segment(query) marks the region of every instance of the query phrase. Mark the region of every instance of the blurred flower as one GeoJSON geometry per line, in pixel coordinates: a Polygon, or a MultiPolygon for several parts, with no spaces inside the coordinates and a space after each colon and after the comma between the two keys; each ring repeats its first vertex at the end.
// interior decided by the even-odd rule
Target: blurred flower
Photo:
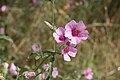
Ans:
{"type": "Polygon", "coordinates": [[[5,32],[5,29],[2,27],[0,27],[0,33],[2,36],[5,32]]]}
{"type": "Polygon", "coordinates": [[[3,65],[4,68],[3,71],[5,75],[8,73],[8,69],[9,65],[6,61],[3,65]]]}
{"type": "Polygon", "coordinates": [[[77,53],[77,49],[73,47],[76,47],[73,45],[69,46],[66,46],[66,47],[62,49],[62,53],[65,61],[71,61],[70,56],[73,57],[75,57],[77,53]]]}
{"type": "Polygon", "coordinates": [[[53,78],[56,78],[58,75],[58,71],[57,67],[54,67],[52,73],[53,78]]]}
{"type": "Polygon", "coordinates": [[[32,1],[35,5],[38,1],[39,0],[32,0],[32,1]]]}
{"type": "Polygon", "coordinates": [[[40,44],[33,44],[32,46],[32,50],[35,52],[39,52],[41,49],[39,45],[40,44]]]}
{"type": "Polygon", "coordinates": [[[81,6],[83,4],[83,0],[79,0],[81,1],[75,3],[76,6],[81,6]]]}
{"type": "Polygon", "coordinates": [[[44,64],[43,67],[44,69],[48,69],[49,68],[49,64],[44,64]]]}
{"type": "Polygon", "coordinates": [[[2,12],[6,12],[8,9],[9,8],[5,5],[2,5],[1,10],[2,12]]]}
{"type": "Polygon", "coordinates": [[[35,72],[30,72],[26,71],[25,74],[25,78],[29,79],[30,78],[35,76],[36,75],[35,72]]]}
{"type": "Polygon", "coordinates": [[[10,73],[14,76],[16,76],[20,73],[17,72],[17,67],[12,63],[10,66],[10,70],[9,68],[10,73]]]}
{"type": "Polygon", "coordinates": [[[88,38],[88,34],[89,34],[87,30],[86,29],[85,31],[86,27],[83,22],[84,21],[79,21],[79,23],[77,23],[73,20],[71,21],[67,24],[65,26],[65,30],[66,28],[65,33],[65,37],[68,37],[69,38],[71,43],[74,44],[79,44],[81,40],[86,40],[88,38]]]}
{"type": "Polygon", "coordinates": [[[88,70],[84,70],[84,74],[85,78],[89,79],[87,80],[92,80],[93,76],[93,73],[91,68],[86,69],[88,70]]]}
{"type": "Polygon", "coordinates": [[[46,78],[46,74],[42,73],[43,74],[39,74],[38,77],[41,79],[45,79],[46,78]]]}
{"type": "Polygon", "coordinates": [[[73,1],[69,0],[66,5],[68,9],[69,8],[70,9],[74,7],[74,5],[73,1]]]}
{"type": "Polygon", "coordinates": [[[6,61],[3,65],[4,69],[8,69],[9,65],[6,61]]]}
{"type": "Polygon", "coordinates": [[[68,42],[68,38],[64,36],[65,30],[64,28],[60,27],[56,30],[57,31],[53,33],[53,37],[55,38],[56,42],[60,44],[64,44],[68,42]]]}
{"type": "Polygon", "coordinates": [[[51,29],[53,29],[53,27],[48,21],[44,21],[47,26],[51,29]]]}

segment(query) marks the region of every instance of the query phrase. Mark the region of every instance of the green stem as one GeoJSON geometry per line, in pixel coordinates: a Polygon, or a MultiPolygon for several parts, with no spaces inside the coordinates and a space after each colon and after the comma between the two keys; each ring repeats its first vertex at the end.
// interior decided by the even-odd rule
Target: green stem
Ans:
{"type": "Polygon", "coordinates": [[[41,51],[44,53],[56,54],[62,54],[59,52],[55,51],[51,51],[45,50],[47,51],[41,51]]]}
{"type": "Polygon", "coordinates": [[[52,55],[50,62],[50,66],[48,74],[46,78],[46,80],[52,79],[51,78],[52,73],[53,69],[53,65],[55,60],[54,58],[54,55],[52,55]]]}
{"type": "Polygon", "coordinates": [[[36,72],[42,65],[47,59],[48,57],[49,59],[50,55],[48,56],[42,60],[42,61],[39,65],[35,70],[34,72],[36,72]]]}

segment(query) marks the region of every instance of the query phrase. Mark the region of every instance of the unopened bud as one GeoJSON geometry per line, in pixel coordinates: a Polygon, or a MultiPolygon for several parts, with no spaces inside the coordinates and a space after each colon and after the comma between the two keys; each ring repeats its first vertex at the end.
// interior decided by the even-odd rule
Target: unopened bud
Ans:
{"type": "Polygon", "coordinates": [[[53,29],[53,27],[48,21],[44,21],[47,26],[51,29],[53,29]]]}

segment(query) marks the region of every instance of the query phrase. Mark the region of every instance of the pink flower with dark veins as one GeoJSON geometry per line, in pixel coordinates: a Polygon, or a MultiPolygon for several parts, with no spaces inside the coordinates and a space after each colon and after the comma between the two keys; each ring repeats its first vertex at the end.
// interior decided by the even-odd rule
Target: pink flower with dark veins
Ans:
{"type": "Polygon", "coordinates": [[[55,78],[58,76],[58,71],[57,67],[54,67],[52,73],[52,77],[55,78]]]}
{"type": "Polygon", "coordinates": [[[65,37],[68,37],[69,38],[71,43],[74,44],[79,44],[81,40],[86,40],[88,38],[88,34],[89,34],[87,30],[86,29],[85,31],[86,27],[83,22],[84,21],[80,21],[77,23],[73,20],[71,21],[67,24],[65,26],[65,30],[66,28],[65,33],[65,37]]]}
{"type": "Polygon", "coordinates": [[[48,69],[49,68],[49,64],[44,64],[43,67],[44,69],[48,69]]]}
{"type": "Polygon", "coordinates": [[[10,69],[9,70],[12,75],[15,76],[19,75],[18,71],[17,73],[17,68],[13,63],[10,65],[10,69]]]}
{"type": "Polygon", "coordinates": [[[89,79],[87,80],[92,80],[93,76],[93,73],[91,68],[86,69],[88,70],[84,70],[84,74],[85,78],[89,79]]]}
{"type": "Polygon", "coordinates": [[[30,78],[35,76],[36,75],[35,72],[30,72],[26,71],[25,74],[25,78],[29,79],[30,78]]]}
{"type": "Polygon", "coordinates": [[[33,44],[32,46],[32,50],[35,52],[39,52],[41,49],[40,45],[38,44],[33,44]]]}
{"type": "Polygon", "coordinates": [[[70,56],[73,57],[75,57],[77,53],[77,48],[76,50],[75,45],[70,45],[72,46],[67,46],[64,48],[63,48],[61,52],[62,52],[63,56],[65,61],[71,61],[70,56]]]}
{"type": "Polygon", "coordinates": [[[68,38],[64,36],[66,35],[64,35],[65,33],[65,29],[61,27],[60,27],[56,30],[57,31],[53,33],[53,36],[58,44],[64,44],[68,42],[68,38]]]}

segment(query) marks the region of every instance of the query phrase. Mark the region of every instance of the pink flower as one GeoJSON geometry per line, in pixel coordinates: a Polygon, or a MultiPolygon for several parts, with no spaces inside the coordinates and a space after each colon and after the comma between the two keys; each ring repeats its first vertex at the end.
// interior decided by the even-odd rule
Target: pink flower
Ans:
{"type": "Polygon", "coordinates": [[[49,68],[49,64],[44,64],[43,67],[44,69],[48,69],[49,68]]]}
{"type": "Polygon", "coordinates": [[[10,73],[14,76],[16,76],[20,73],[17,72],[17,67],[12,63],[10,66],[10,70],[9,68],[10,73]]]}
{"type": "Polygon", "coordinates": [[[0,33],[2,36],[5,32],[5,29],[2,27],[0,27],[0,33]]]}
{"type": "Polygon", "coordinates": [[[8,9],[6,5],[3,5],[1,8],[2,13],[3,12],[6,12],[8,9]]]}
{"type": "Polygon", "coordinates": [[[65,37],[68,37],[69,38],[71,43],[74,44],[79,44],[81,40],[86,40],[88,38],[88,34],[89,34],[87,30],[86,29],[85,31],[86,27],[83,22],[84,21],[79,21],[79,23],[77,23],[73,20],[71,21],[67,24],[66,23],[65,30],[66,28],[65,33],[65,37]]]}
{"type": "Polygon", "coordinates": [[[32,1],[35,5],[38,1],[39,0],[32,0],[32,1]]]}
{"type": "Polygon", "coordinates": [[[84,74],[85,78],[89,79],[87,80],[92,80],[93,76],[93,73],[91,68],[86,69],[88,70],[84,70],[84,74]]]}
{"type": "Polygon", "coordinates": [[[71,9],[75,6],[74,5],[73,1],[69,0],[66,5],[69,9],[71,9]]]}
{"type": "Polygon", "coordinates": [[[52,73],[53,78],[56,78],[58,75],[58,71],[57,67],[54,67],[52,73]]]}
{"type": "Polygon", "coordinates": [[[39,74],[38,77],[41,79],[45,79],[46,78],[46,74],[42,73],[43,74],[39,74]]]}
{"type": "Polygon", "coordinates": [[[29,79],[30,78],[35,76],[36,75],[35,72],[25,72],[25,78],[29,79]]]}
{"type": "Polygon", "coordinates": [[[37,44],[33,44],[32,46],[32,50],[35,52],[39,52],[41,49],[39,45],[37,44]]]}
{"type": "Polygon", "coordinates": [[[65,29],[61,27],[60,27],[56,30],[57,31],[53,33],[53,37],[55,38],[56,42],[60,44],[64,44],[68,42],[68,38],[64,36],[65,32],[65,29]]]}
{"type": "Polygon", "coordinates": [[[62,53],[65,61],[71,61],[70,56],[73,57],[75,57],[77,53],[77,49],[73,47],[76,47],[73,45],[69,46],[66,46],[66,47],[62,49],[62,53]]]}

